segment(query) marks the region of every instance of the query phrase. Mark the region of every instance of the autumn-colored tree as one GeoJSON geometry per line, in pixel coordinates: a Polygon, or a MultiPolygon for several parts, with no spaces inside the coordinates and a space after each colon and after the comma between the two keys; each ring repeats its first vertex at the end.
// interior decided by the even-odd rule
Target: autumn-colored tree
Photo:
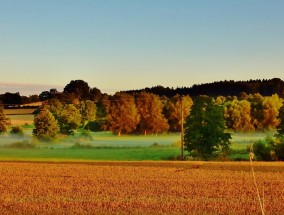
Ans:
{"type": "Polygon", "coordinates": [[[193,102],[192,99],[188,96],[183,96],[177,95],[173,97],[168,104],[166,112],[167,114],[166,113],[169,122],[170,128],[170,130],[175,132],[180,131],[181,127],[181,98],[182,100],[182,106],[183,116],[183,120],[185,123],[185,119],[189,116],[193,102]]]}
{"type": "Polygon", "coordinates": [[[10,125],[11,127],[11,122],[9,118],[7,118],[4,112],[3,107],[0,107],[0,133],[2,133],[7,132],[7,131],[9,127],[10,125]]]}
{"type": "Polygon", "coordinates": [[[139,113],[141,117],[140,122],[137,129],[139,133],[144,133],[145,135],[148,133],[159,133],[167,131],[169,128],[169,124],[168,126],[167,120],[163,114],[163,105],[159,97],[159,96],[150,93],[142,92],[138,95],[137,102],[137,108],[139,113]]]}
{"type": "Polygon", "coordinates": [[[218,96],[215,100],[215,102],[214,103],[218,105],[223,105],[226,101],[226,97],[222,96],[218,96]]]}
{"type": "Polygon", "coordinates": [[[282,105],[282,106],[279,110],[278,118],[279,122],[278,126],[277,127],[277,135],[275,135],[279,138],[282,138],[284,141],[284,105],[282,105]]]}
{"type": "Polygon", "coordinates": [[[72,104],[65,104],[61,112],[60,113],[59,118],[58,122],[59,120],[60,129],[61,133],[66,134],[74,134],[74,131],[79,128],[82,124],[81,123],[81,119],[82,117],[79,110],[72,104]]]}
{"type": "Polygon", "coordinates": [[[251,103],[251,111],[252,123],[254,126],[256,131],[257,130],[262,130],[263,128],[262,122],[264,117],[263,116],[263,105],[262,105],[264,98],[263,96],[257,93],[258,94],[250,95],[249,96],[247,100],[251,103]]]}
{"type": "Polygon", "coordinates": [[[63,104],[57,99],[55,98],[51,98],[53,99],[49,99],[48,102],[48,107],[50,111],[58,121],[59,117],[59,116],[63,108],[63,104]]]}
{"type": "Polygon", "coordinates": [[[119,135],[123,133],[127,134],[132,132],[136,129],[138,124],[140,120],[140,116],[137,109],[135,102],[134,97],[128,94],[118,92],[108,100],[105,100],[106,110],[107,114],[108,128],[115,133],[119,135]]]}
{"type": "Polygon", "coordinates": [[[33,131],[33,135],[39,139],[46,140],[51,140],[55,138],[58,133],[60,129],[57,121],[55,118],[46,106],[43,106],[40,110],[40,111],[34,118],[34,123],[35,127],[33,131]]]}
{"type": "Polygon", "coordinates": [[[96,119],[96,106],[94,102],[89,100],[85,100],[87,101],[81,101],[80,106],[80,110],[82,118],[81,123],[82,121],[83,126],[85,126],[88,122],[93,121],[96,119]]]}
{"type": "Polygon", "coordinates": [[[224,114],[226,121],[227,127],[235,131],[248,132],[253,131],[254,129],[251,116],[251,107],[250,103],[246,100],[242,100],[240,101],[235,98],[233,101],[230,101],[225,104],[224,110],[224,114]]]}
{"type": "Polygon", "coordinates": [[[279,124],[280,122],[278,118],[277,117],[279,113],[279,110],[282,105],[282,99],[279,98],[277,94],[273,94],[275,95],[265,97],[262,104],[263,104],[263,117],[262,124],[264,129],[272,130],[276,128],[279,124]]]}

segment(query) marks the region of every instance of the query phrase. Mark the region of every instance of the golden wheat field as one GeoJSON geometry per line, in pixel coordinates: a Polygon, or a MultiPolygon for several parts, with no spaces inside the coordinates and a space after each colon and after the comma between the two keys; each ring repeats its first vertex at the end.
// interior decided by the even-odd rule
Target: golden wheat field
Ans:
{"type": "MultiPolygon", "coordinates": [[[[0,162],[0,214],[7,214],[261,214],[253,181],[249,163],[245,162],[226,163],[210,162],[99,162],[77,163],[0,162]]],[[[261,193],[264,198],[265,214],[284,214],[284,163],[254,163],[256,177],[261,193]]]]}

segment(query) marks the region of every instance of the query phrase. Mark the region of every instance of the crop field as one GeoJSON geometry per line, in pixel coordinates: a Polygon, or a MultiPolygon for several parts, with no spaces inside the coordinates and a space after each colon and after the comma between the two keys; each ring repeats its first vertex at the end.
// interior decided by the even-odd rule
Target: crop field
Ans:
{"type": "Polygon", "coordinates": [[[22,109],[4,109],[4,113],[7,115],[32,115],[32,114],[35,110],[35,108],[26,108],[22,109]]]}
{"type": "Polygon", "coordinates": [[[8,119],[9,117],[11,121],[11,123],[13,126],[19,125],[32,124],[34,123],[34,116],[30,114],[21,114],[17,115],[7,115],[8,119]]]}
{"type": "MultiPolygon", "coordinates": [[[[261,214],[256,192],[249,163],[245,162],[234,163],[230,162],[221,163],[215,162],[112,162],[50,163],[0,162],[0,208],[1,214],[135,214],[261,214]]],[[[257,181],[264,204],[265,213],[275,215],[284,213],[284,163],[258,163],[254,162],[254,167],[257,181]]]]}

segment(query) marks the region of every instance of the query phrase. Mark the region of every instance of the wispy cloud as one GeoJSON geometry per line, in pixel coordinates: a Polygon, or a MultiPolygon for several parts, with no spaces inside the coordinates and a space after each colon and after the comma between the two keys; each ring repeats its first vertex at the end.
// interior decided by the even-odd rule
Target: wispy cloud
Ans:
{"type": "Polygon", "coordinates": [[[18,92],[21,94],[19,95],[23,95],[27,96],[35,94],[39,94],[43,91],[48,91],[53,88],[55,88],[59,91],[62,91],[63,87],[62,86],[52,85],[46,85],[32,84],[10,83],[6,83],[0,82],[0,94],[3,94],[7,92],[15,93],[18,92]]]}

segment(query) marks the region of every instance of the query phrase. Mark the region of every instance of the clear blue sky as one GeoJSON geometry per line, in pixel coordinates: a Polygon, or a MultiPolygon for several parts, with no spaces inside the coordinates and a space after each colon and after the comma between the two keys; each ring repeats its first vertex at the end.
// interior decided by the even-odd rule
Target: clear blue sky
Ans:
{"type": "Polygon", "coordinates": [[[122,90],[143,88],[158,85],[173,87],[224,80],[270,79],[276,77],[284,79],[284,0],[278,0],[101,0],[0,0],[0,93],[18,91],[22,94],[40,93],[44,89],[48,90],[52,87],[56,87],[60,90],[72,80],[79,79],[87,81],[91,87],[96,87],[107,93],[122,90]]]}

